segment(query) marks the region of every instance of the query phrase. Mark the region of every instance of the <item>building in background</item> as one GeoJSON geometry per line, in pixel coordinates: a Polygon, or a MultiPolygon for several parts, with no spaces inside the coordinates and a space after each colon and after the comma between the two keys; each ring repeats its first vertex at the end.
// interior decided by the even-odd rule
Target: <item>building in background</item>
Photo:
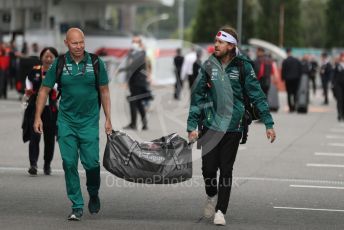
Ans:
{"type": "Polygon", "coordinates": [[[120,35],[127,34],[133,30],[135,26],[135,19],[137,7],[149,4],[153,6],[161,4],[173,4],[173,1],[163,0],[0,0],[0,37],[6,41],[15,39],[17,35],[21,35],[25,39],[36,40],[36,42],[45,42],[49,44],[53,43],[59,46],[60,37],[70,26],[77,26],[83,28],[87,34],[115,34],[120,35]],[[116,8],[116,21],[118,22],[115,28],[111,25],[113,8],[116,8]],[[46,42],[41,39],[44,34],[46,42]]]}
{"type": "MultiPolygon", "coordinates": [[[[157,7],[162,5],[167,6],[173,6],[175,0],[0,0],[0,41],[7,43],[14,41],[18,50],[22,50],[24,43],[29,47],[36,42],[40,47],[49,46],[54,46],[61,52],[67,51],[63,42],[66,30],[71,27],[78,27],[82,28],[86,35],[87,50],[91,52],[103,53],[109,65],[109,71],[115,72],[116,67],[123,61],[130,47],[132,31],[135,31],[135,25],[138,8],[142,6],[157,7]]],[[[172,63],[169,59],[175,54],[171,52],[178,46],[182,46],[180,42],[158,42],[152,37],[146,39],[146,44],[147,52],[152,61],[153,69],[153,82],[157,84],[173,83],[173,70],[169,71],[169,67],[164,65],[157,64],[158,58],[167,64],[172,63]],[[160,80],[158,76],[162,76],[160,80]]]]}

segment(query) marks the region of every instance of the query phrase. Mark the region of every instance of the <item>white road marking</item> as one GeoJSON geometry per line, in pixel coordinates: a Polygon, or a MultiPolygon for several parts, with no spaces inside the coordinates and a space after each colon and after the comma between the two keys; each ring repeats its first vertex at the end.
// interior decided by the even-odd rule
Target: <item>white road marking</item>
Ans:
{"type": "Polygon", "coordinates": [[[336,135],[326,135],[326,138],[329,139],[344,139],[344,136],[336,135]]]}
{"type": "Polygon", "coordinates": [[[327,186],[323,186],[307,185],[290,185],[290,187],[299,188],[312,188],[327,189],[333,189],[340,190],[344,190],[344,187],[327,186]]]}
{"type": "Polygon", "coordinates": [[[344,129],[330,129],[331,132],[344,133],[344,129]]]}
{"type": "Polygon", "coordinates": [[[319,156],[331,156],[340,157],[344,157],[344,153],[329,153],[319,152],[315,152],[314,155],[319,156]]]}
{"type": "MultiPolygon", "coordinates": [[[[344,185],[344,181],[338,181],[320,180],[304,179],[286,178],[273,178],[255,177],[235,177],[232,179],[237,180],[258,181],[269,182],[280,182],[297,183],[301,183],[326,184],[340,185],[344,185]]],[[[201,177],[203,176],[198,176],[201,177]]]]}
{"type": "Polygon", "coordinates": [[[307,167],[325,167],[340,168],[344,168],[344,165],[334,164],[321,164],[307,163],[307,165],[306,163],[307,167]]]}
{"type": "Polygon", "coordinates": [[[294,210],[298,210],[313,211],[319,211],[334,212],[344,212],[344,210],[332,209],[322,209],[310,208],[294,207],[272,207],[275,209],[279,209],[294,210]]]}
{"type": "Polygon", "coordinates": [[[329,146],[342,147],[344,147],[344,143],[328,143],[329,146]]]}

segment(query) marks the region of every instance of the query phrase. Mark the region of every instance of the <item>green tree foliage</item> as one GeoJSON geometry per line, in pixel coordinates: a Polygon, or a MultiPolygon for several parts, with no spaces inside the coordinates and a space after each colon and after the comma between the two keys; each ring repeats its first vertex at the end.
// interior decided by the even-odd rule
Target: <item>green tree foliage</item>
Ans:
{"type": "Polygon", "coordinates": [[[323,31],[326,31],[326,4],[327,0],[303,0],[301,4],[301,13],[302,31],[302,35],[304,39],[304,47],[316,47],[320,48],[325,46],[326,42],[326,33],[323,31]]]}
{"type": "Polygon", "coordinates": [[[280,8],[281,4],[284,4],[285,13],[284,14],[284,41],[283,46],[300,46],[303,42],[301,21],[300,20],[300,0],[259,0],[260,5],[261,9],[259,13],[256,31],[257,37],[268,41],[278,45],[279,41],[279,28],[280,8]]]}
{"type": "Polygon", "coordinates": [[[329,0],[327,6],[326,14],[327,16],[326,29],[327,27],[327,46],[330,47],[344,47],[344,25],[342,17],[343,17],[344,13],[344,8],[343,1],[341,0],[329,0]]]}
{"type": "MultiPolygon", "coordinates": [[[[212,42],[217,31],[221,26],[225,25],[229,25],[235,28],[237,24],[237,0],[200,0],[196,17],[196,22],[194,25],[192,35],[192,42],[212,42]]],[[[249,38],[253,32],[253,26],[252,7],[251,0],[244,0],[243,21],[243,28],[242,35],[243,39],[249,38]]]]}
{"type": "MultiPolygon", "coordinates": [[[[175,4],[171,7],[162,5],[157,5],[153,7],[150,5],[146,6],[146,5],[138,7],[137,12],[135,26],[136,24],[136,32],[143,33],[146,31],[141,31],[142,27],[148,19],[155,17],[164,13],[169,15],[169,19],[165,20],[158,21],[149,26],[149,32],[157,38],[178,38],[178,26],[179,16],[178,12],[179,0],[174,0],[175,4]]],[[[192,21],[195,17],[196,11],[197,6],[200,0],[184,0],[184,26],[186,29],[191,25],[192,21]]]]}

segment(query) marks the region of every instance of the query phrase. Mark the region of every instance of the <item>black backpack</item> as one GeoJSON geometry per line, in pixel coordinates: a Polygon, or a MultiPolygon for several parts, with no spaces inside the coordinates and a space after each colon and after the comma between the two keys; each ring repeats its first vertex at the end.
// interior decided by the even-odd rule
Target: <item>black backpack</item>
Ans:
{"type": "MultiPolygon", "coordinates": [[[[57,98],[58,99],[60,98],[62,91],[61,76],[63,72],[63,68],[65,67],[66,59],[65,55],[59,55],[58,58],[56,68],[56,80],[58,93],[57,98]]],[[[101,101],[99,89],[99,80],[100,82],[99,74],[99,59],[97,55],[90,53],[89,52],[92,62],[92,64],[95,77],[95,86],[98,93],[98,100],[99,110],[101,106],[101,101]]]]}
{"type": "MultiPolygon", "coordinates": [[[[243,96],[245,109],[244,115],[242,121],[243,129],[244,127],[242,139],[240,143],[240,144],[244,144],[247,142],[248,132],[248,127],[252,122],[254,120],[259,120],[260,118],[259,112],[257,108],[251,103],[249,98],[244,87],[245,83],[244,65],[243,61],[237,61],[237,65],[239,69],[239,79],[242,89],[243,96]]],[[[205,62],[205,69],[207,81],[207,87],[211,89],[211,76],[210,74],[212,70],[210,61],[205,62]]]]}
{"type": "Polygon", "coordinates": [[[265,58],[265,57],[260,61],[262,62],[258,62],[259,64],[259,66],[257,76],[259,82],[263,90],[268,90],[271,84],[272,66],[272,62],[269,58],[265,58]],[[262,75],[263,76],[258,76],[260,72],[261,68],[264,68],[262,75]]]}
{"type": "Polygon", "coordinates": [[[242,120],[242,124],[244,129],[242,139],[240,143],[240,144],[244,144],[247,142],[248,132],[248,127],[254,120],[258,120],[260,119],[260,115],[258,109],[251,102],[247,94],[244,86],[245,84],[244,64],[243,61],[238,61],[237,63],[239,70],[239,78],[243,93],[244,103],[245,109],[244,116],[242,120]]]}

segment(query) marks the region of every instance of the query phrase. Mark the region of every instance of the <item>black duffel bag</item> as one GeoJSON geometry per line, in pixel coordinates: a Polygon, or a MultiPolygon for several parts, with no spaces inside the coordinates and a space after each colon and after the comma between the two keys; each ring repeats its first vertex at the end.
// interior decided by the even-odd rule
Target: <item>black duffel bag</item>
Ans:
{"type": "Polygon", "coordinates": [[[150,184],[172,184],[186,181],[192,177],[192,146],[183,138],[176,134],[171,134],[152,141],[139,143],[123,132],[119,131],[112,131],[112,135],[108,135],[103,161],[103,167],[116,176],[131,182],[150,184]]]}

